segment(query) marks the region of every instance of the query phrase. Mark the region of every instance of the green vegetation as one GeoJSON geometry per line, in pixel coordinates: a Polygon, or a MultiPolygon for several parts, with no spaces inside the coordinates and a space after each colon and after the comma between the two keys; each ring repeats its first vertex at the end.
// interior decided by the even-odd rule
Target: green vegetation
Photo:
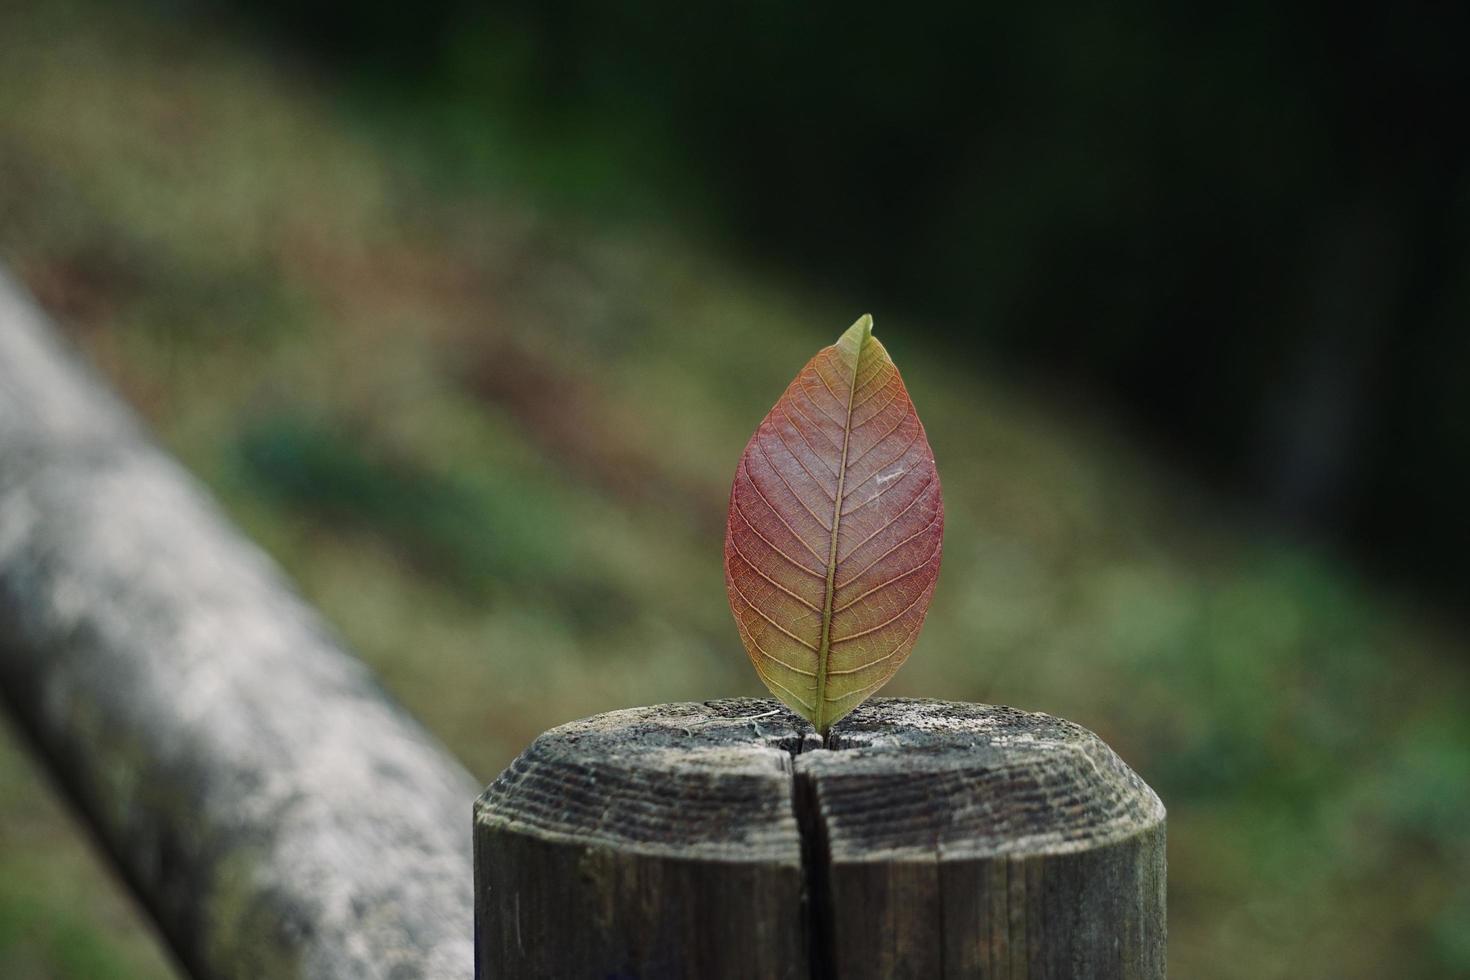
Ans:
{"type": "MultiPolygon", "coordinates": [[[[0,254],[247,531],[271,552],[400,697],[486,780],[545,727],[611,707],[759,691],[727,611],[721,569],[722,519],[734,460],[790,376],[864,300],[819,295],[654,227],[588,227],[529,207],[514,187],[475,195],[447,189],[431,159],[408,163],[386,127],[366,126],[321,81],[193,24],[148,19],[103,4],[33,3],[10,9],[0,22],[0,254]]],[[[878,312],[939,458],[947,507],[945,565],[918,653],[884,693],[996,701],[1059,713],[1097,730],[1160,791],[1170,808],[1171,960],[1179,977],[1424,977],[1469,974],[1470,847],[1461,825],[1470,805],[1470,722],[1463,638],[1445,633],[1321,553],[1273,539],[1155,466],[1110,425],[999,377],[961,373],[941,349],[911,340],[899,311],[878,312]]],[[[7,745],[0,757],[0,975],[141,978],[168,969],[35,776],[7,745]]]]}

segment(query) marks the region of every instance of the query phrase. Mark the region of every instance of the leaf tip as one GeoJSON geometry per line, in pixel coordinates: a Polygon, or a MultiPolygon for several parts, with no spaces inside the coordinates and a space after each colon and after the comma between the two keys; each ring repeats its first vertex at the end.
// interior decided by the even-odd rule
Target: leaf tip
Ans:
{"type": "Polygon", "coordinates": [[[849,351],[855,355],[861,352],[863,346],[872,335],[873,319],[871,314],[864,314],[847,329],[839,339],[836,346],[841,349],[849,351]]]}

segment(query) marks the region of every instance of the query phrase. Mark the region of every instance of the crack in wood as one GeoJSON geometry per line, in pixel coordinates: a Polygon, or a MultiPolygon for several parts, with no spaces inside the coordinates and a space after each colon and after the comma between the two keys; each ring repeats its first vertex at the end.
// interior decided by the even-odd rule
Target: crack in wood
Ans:
{"type": "Polygon", "coordinates": [[[768,713],[771,702],[740,699],[615,711],[547,732],[489,788],[476,808],[478,938],[484,976],[768,977],[795,980],[1004,977],[1017,980],[1160,980],[1164,975],[1164,811],[1154,793],[1092,733],[1060,719],[1005,707],[877,698],[835,725],[825,738],[785,711],[754,732],[751,716],[768,713]],[[518,934],[509,895],[521,902],[518,934]]]}
{"type": "Polygon", "coordinates": [[[803,865],[804,915],[803,927],[807,938],[811,980],[836,980],[835,963],[835,937],[833,931],[833,903],[830,880],[831,857],[816,783],[809,774],[796,769],[793,773],[793,804],[801,840],[803,865]]]}

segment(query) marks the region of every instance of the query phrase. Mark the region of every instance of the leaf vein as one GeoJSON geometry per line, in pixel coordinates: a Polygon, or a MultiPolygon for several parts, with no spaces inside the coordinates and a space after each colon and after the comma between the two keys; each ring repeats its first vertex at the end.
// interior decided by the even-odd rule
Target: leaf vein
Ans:
{"type": "Polygon", "coordinates": [[[817,648],[808,642],[802,639],[783,626],[750,600],[733,580],[729,583],[736,593],[754,612],[773,627],[799,644],[816,654],[817,648]]]}
{"type": "MultiPolygon", "coordinates": [[[[800,457],[791,448],[777,426],[776,434],[785,449],[803,470],[810,479],[817,485],[829,502],[835,500],[834,495],[828,492],[820,479],[815,476],[800,457]]],[[[816,451],[806,442],[807,447],[816,455],[816,451]]],[[[797,429],[799,436],[801,431],[793,424],[793,428],[797,429]]]]}
{"type": "MultiPolygon", "coordinates": [[[[822,385],[838,404],[850,404],[850,398],[844,399],[833,390],[823,374],[819,365],[814,370],[814,371],[822,385]]],[[[861,356],[859,353],[859,361],[861,356]]]]}
{"type": "MultiPolygon", "coordinates": [[[[763,657],[797,674],[811,677],[815,677],[815,672],[805,670],[789,664],[766,651],[749,631],[737,620],[741,632],[763,657]]],[[[797,693],[783,686],[785,690],[794,695],[797,693]]],[[[808,704],[803,699],[802,704],[808,704]]]]}
{"type": "Polygon", "coordinates": [[[860,504],[848,511],[843,512],[843,516],[848,516],[861,510],[884,496],[892,490],[903,484],[912,470],[904,471],[905,472],[893,483],[884,487],[877,492],[866,499],[860,504]]]}
{"type": "MultiPolygon", "coordinates": [[[[840,447],[823,431],[821,426],[809,417],[801,408],[799,403],[794,399],[783,398],[778,404],[783,407],[788,403],[802,418],[813,429],[827,442],[833,452],[839,451],[840,447]]],[[[788,419],[791,419],[788,412],[788,419]]]]}
{"type": "Polygon", "coordinates": [[[742,457],[742,467],[747,479],[762,501],[780,521],[800,544],[815,558],[821,563],[822,558],[789,524],[782,513],[772,504],[759,487],[749,469],[748,462],[748,457],[742,457]]]}
{"type": "Polygon", "coordinates": [[[795,559],[764,536],[753,524],[740,506],[736,504],[733,509],[756,536],[774,552],[793,566],[820,580],[825,581],[825,576],[821,573],[809,568],[795,559]]]}
{"type": "MultiPolygon", "coordinates": [[[[896,372],[892,372],[887,377],[883,384],[878,387],[875,391],[867,395],[853,404],[853,411],[855,412],[889,385],[892,383],[897,374],[896,372]]],[[[873,376],[862,383],[855,391],[860,394],[877,377],[882,373],[881,370],[874,372],[873,376]]]]}
{"type": "Polygon", "coordinates": [[[870,589],[839,607],[832,612],[834,617],[859,602],[897,582],[922,570],[928,566],[939,553],[940,543],[936,542],[932,551],[925,557],[924,561],[910,568],[879,585],[870,589]]]}
{"type": "MultiPolygon", "coordinates": [[[[903,397],[902,393],[895,393],[879,408],[872,412],[857,425],[854,431],[857,431],[870,424],[877,418],[887,411],[889,407],[896,403],[903,397]]],[[[903,417],[907,417],[907,413],[903,413],[903,417]]],[[[901,425],[902,417],[899,421],[901,425]]]]}
{"type": "Polygon", "coordinates": [[[917,603],[924,598],[928,590],[926,589],[902,610],[894,616],[880,624],[839,639],[831,641],[830,646],[835,646],[840,643],[844,643],[881,630],[887,627],[912,610],[917,603]]]}
{"type": "MultiPolygon", "coordinates": [[[[918,630],[922,624],[921,620],[910,629],[893,649],[881,657],[858,666],[837,671],[829,671],[829,676],[837,676],[853,674],[877,665],[890,659],[899,651],[918,630]]],[[[828,700],[841,700],[851,694],[828,700]]]]}
{"type": "Polygon", "coordinates": [[[932,475],[919,489],[912,500],[890,521],[876,529],[850,550],[847,555],[839,558],[839,565],[849,559],[859,550],[877,536],[887,530],[898,521],[923,498],[924,493],[935,480],[932,475]]]}
{"type": "MultiPolygon", "coordinates": [[[[929,531],[939,519],[942,512],[937,510],[926,525],[893,546],[869,563],[861,570],[853,574],[844,582],[838,584],[837,588],[842,589],[852,584],[863,576],[868,571],[905,545],[929,531]]],[[[874,533],[875,535],[892,526],[903,515],[901,514],[874,533]]],[[[848,553],[850,558],[852,553],[848,553]]],[[[912,502],[909,507],[913,506],[912,502]]]]}
{"type": "MultiPolygon", "coordinates": [[[[889,465],[902,458],[915,443],[922,432],[922,428],[917,428],[914,435],[901,452],[884,464],[874,469],[864,481],[855,487],[851,488],[848,492],[859,489],[889,465]]],[[[853,461],[854,466],[874,450],[883,444],[908,418],[910,414],[906,413],[900,417],[898,422],[861,453],[857,460],[853,461]]]]}
{"type": "Polygon", "coordinates": [[[808,401],[821,417],[835,426],[845,429],[845,425],[826,413],[821,406],[811,394],[806,385],[798,379],[797,386],[808,401]]]}
{"type": "Polygon", "coordinates": [[[763,442],[758,440],[757,445],[763,458],[767,464],[786,488],[825,533],[830,533],[830,528],[826,523],[822,522],[820,518],[790,484],[780,470],[769,457],[763,442]]]}
{"type": "Polygon", "coordinates": [[[741,551],[737,543],[732,539],[731,544],[737,556],[755,571],[761,577],[774,586],[814,612],[821,613],[819,609],[812,603],[790,589],[782,585],[764,572],[741,551]]]}
{"type": "Polygon", "coordinates": [[[795,700],[809,711],[815,710],[815,705],[784,684],[771,678],[768,673],[761,669],[757,661],[751,661],[757,664],[757,671],[764,682],[779,688],[792,696],[795,700]]]}

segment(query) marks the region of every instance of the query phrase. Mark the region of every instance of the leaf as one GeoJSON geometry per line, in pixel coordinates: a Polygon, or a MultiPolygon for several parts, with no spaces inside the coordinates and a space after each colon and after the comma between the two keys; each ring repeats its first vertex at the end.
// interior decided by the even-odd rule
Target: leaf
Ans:
{"type": "Polygon", "coordinates": [[[899,373],[865,316],[807,363],[760,425],[744,450],[732,487],[725,552],[726,590],[742,639],[760,677],[773,694],[824,732],[890,679],[912,650],[926,614],[938,576],[943,530],[942,495],[932,452],[899,373]]]}

